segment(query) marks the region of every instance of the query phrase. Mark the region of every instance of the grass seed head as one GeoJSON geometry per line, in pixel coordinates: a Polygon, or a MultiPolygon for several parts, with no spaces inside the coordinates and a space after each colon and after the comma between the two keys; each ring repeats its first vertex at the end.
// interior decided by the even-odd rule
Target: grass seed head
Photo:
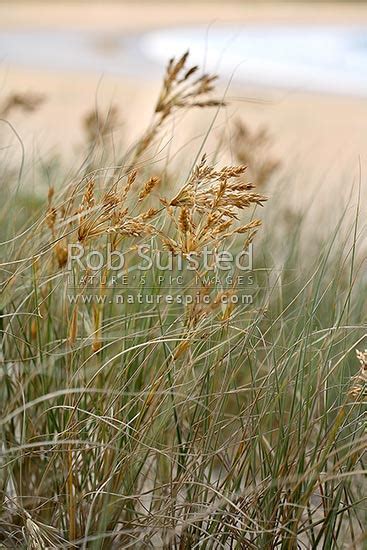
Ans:
{"type": "Polygon", "coordinates": [[[139,202],[145,199],[159,183],[160,182],[160,178],[155,176],[151,176],[144,185],[143,188],[139,194],[139,202]]]}

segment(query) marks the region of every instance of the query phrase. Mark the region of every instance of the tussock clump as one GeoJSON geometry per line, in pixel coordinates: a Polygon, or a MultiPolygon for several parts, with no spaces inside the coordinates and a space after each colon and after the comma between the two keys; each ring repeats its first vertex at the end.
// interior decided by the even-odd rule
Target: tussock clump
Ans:
{"type": "MultiPolygon", "coordinates": [[[[189,68],[187,55],[169,63],[152,124],[134,150],[126,155],[119,169],[86,168],[59,192],[51,185],[41,218],[2,244],[9,256],[1,265],[6,279],[0,296],[1,416],[1,481],[0,546],[6,548],[154,549],[230,549],[361,548],[364,542],[366,437],[361,398],[365,393],[367,352],[357,354],[362,368],[346,390],[349,350],[365,336],[366,282],[357,263],[358,254],[340,250],[340,239],[336,239],[338,250],[324,246],[316,263],[301,262],[299,246],[291,240],[300,227],[291,227],[281,245],[286,260],[283,267],[274,263],[274,224],[249,268],[231,262],[227,271],[218,269],[216,252],[243,251],[261,225],[255,213],[267,200],[256,188],[245,162],[222,167],[204,155],[186,178],[175,164],[168,170],[134,162],[154,141],[170,114],[185,108],[221,106],[220,101],[207,98],[213,87],[214,77],[198,77],[198,68],[189,68]],[[83,253],[68,267],[69,244],[83,253]],[[144,269],[137,269],[139,244],[144,244],[144,269]],[[213,255],[192,268],[192,257],[204,260],[206,245],[213,255]],[[88,254],[97,255],[98,267],[88,264],[88,254]],[[247,299],[237,306],[236,298],[247,299]]],[[[90,139],[96,139],[96,126],[90,118],[90,139]]],[[[359,229],[356,224],[353,248],[357,249],[359,229]]]]}

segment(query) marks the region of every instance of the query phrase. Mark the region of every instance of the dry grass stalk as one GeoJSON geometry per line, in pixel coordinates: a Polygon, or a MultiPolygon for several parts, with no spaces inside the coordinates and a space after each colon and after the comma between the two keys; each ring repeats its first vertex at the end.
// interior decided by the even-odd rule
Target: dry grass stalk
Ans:
{"type": "Polygon", "coordinates": [[[20,110],[24,112],[29,113],[36,111],[44,101],[44,96],[38,94],[24,93],[14,93],[9,95],[2,105],[0,107],[0,117],[5,117],[9,115],[12,111],[16,110],[20,110]]]}
{"type": "Polygon", "coordinates": [[[78,329],[78,306],[76,305],[73,311],[71,320],[69,325],[68,338],[68,342],[71,347],[73,347],[76,341],[78,329]]]}
{"type": "Polygon", "coordinates": [[[187,68],[186,64],[189,56],[188,50],[183,56],[176,61],[172,57],[168,64],[161,91],[156,105],[155,112],[160,113],[165,118],[176,108],[188,107],[192,106],[199,107],[216,107],[224,105],[223,101],[214,99],[214,100],[205,97],[214,90],[214,83],[218,76],[205,74],[194,79],[193,77],[199,69],[198,65],[187,68]]]}
{"type": "Polygon", "coordinates": [[[156,176],[151,176],[144,185],[143,188],[139,194],[139,202],[145,199],[159,183],[160,182],[160,178],[156,176]]]}
{"type": "Polygon", "coordinates": [[[123,188],[121,194],[121,203],[125,203],[126,200],[129,193],[137,178],[138,172],[135,168],[129,172],[129,173],[127,177],[127,182],[126,184],[123,188]]]}
{"type": "Polygon", "coordinates": [[[113,133],[120,124],[119,113],[118,108],[113,105],[105,112],[95,108],[86,114],[83,120],[83,128],[88,142],[92,144],[101,139],[102,140],[107,136],[113,133]]]}
{"type": "MultiPolygon", "coordinates": [[[[137,237],[153,234],[153,227],[146,222],[157,214],[157,209],[150,208],[146,211],[136,216],[129,215],[129,208],[125,206],[128,195],[136,179],[137,175],[137,171],[133,171],[128,175],[126,183],[119,192],[116,183],[113,187],[101,194],[100,198],[96,197],[93,182],[88,183],[80,205],[77,211],[78,219],[78,238],[79,242],[83,242],[87,240],[112,233],[126,236],[137,237]]],[[[138,197],[137,203],[144,199],[159,182],[159,178],[153,176],[147,182],[138,197]]]]}
{"type": "Polygon", "coordinates": [[[120,224],[110,229],[110,230],[118,233],[122,235],[133,237],[141,237],[151,235],[156,231],[152,225],[146,223],[145,218],[143,213],[142,215],[134,218],[130,217],[126,217],[122,220],[120,224]]]}
{"type": "Polygon", "coordinates": [[[36,341],[38,333],[38,324],[37,319],[33,318],[31,321],[30,328],[30,336],[32,341],[36,341]]]}
{"type": "Polygon", "coordinates": [[[102,320],[103,312],[100,306],[96,304],[93,304],[93,333],[92,348],[92,352],[95,353],[99,352],[102,346],[102,320]]]}
{"type": "Polygon", "coordinates": [[[250,191],[256,186],[250,183],[240,181],[239,177],[244,174],[247,166],[227,166],[218,171],[212,167],[207,165],[205,155],[200,164],[194,169],[193,173],[186,184],[182,187],[178,194],[169,202],[163,201],[166,206],[185,206],[190,208],[195,207],[197,212],[205,213],[209,211],[219,213],[225,218],[238,218],[237,211],[248,207],[255,204],[260,205],[268,199],[264,196],[250,191]]]}
{"type": "Polygon", "coordinates": [[[255,183],[257,187],[261,187],[265,185],[280,165],[280,161],[269,154],[270,138],[266,130],[262,128],[257,131],[251,131],[243,121],[237,119],[232,140],[232,149],[237,162],[248,166],[248,170],[249,178],[255,183]]]}
{"type": "Polygon", "coordinates": [[[57,212],[56,208],[52,207],[51,206],[47,212],[45,220],[46,220],[46,223],[50,230],[53,235],[55,234],[55,225],[57,217],[57,212]]]}
{"type": "Polygon", "coordinates": [[[111,190],[106,191],[97,203],[94,190],[95,183],[91,180],[87,185],[81,204],[77,211],[79,219],[78,228],[78,241],[82,242],[88,239],[95,238],[106,233],[110,225],[110,222],[116,210],[121,203],[121,199],[115,191],[111,190]]]}
{"type": "Polygon", "coordinates": [[[195,301],[187,307],[186,312],[185,328],[186,330],[185,350],[190,348],[192,338],[198,335],[198,328],[200,328],[200,323],[206,319],[221,306],[219,295],[211,301],[205,300],[209,297],[212,290],[211,286],[201,278],[199,274],[198,275],[201,281],[201,288],[196,291],[195,301]]]}
{"type": "Polygon", "coordinates": [[[214,86],[217,76],[205,74],[195,77],[199,69],[197,66],[187,67],[189,52],[186,52],[183,56],[176,61],[173,57],[168,64],[162,86],[155,109],[155,119],[152,124],[138,144],[134,153],[134,161],[136,161],[147,149],[152,143],[166,119],[178,110],[197,107],[201,108],[212,107],[220,107],[226,104],[222,100],[214,99],[209,97],[214,90],[214,86]]]}
{"type": "Polygon", "coordinates": [[[63,268],[67,264],[68,256],[67,242],[66,239],[62,239],[62,240],[57,242],[55,246],[55,253],[59,268],[63,268]]]}
{"type": "Polygon", "coordinates": [[[233,222],[239,218],[239,212],[252,206],[261,205],[268,199],[264,196],[253,192],[254,185],[240,180],[246,169],[246,166],[227,166],[219,170],[207,164],[206,156],[204,156],[187,181],[172,200],[160,199],[177,228],[177,238],[173,239],[166,235],[159,234],[166,249],[176,254],[187,254],[191,252],[200,252],[204,246],[210,243],[217,243],[236,234],[254,234],[261,223],[258,219],[239,227],[233,227],[233,222]],[[178,216],[176,211],[177,207],[179,211],[178,216]]]}
{"type": "Polygon", "coordinates": [[[352,382],[352,386],[349,391],[349,395],[355,399],[365,397],[367,393],[367,387],[366,389],[367,381],[367,349],[363,352],[356,350],[357,358],[360,364],[360,369],[358,373],[353,377],[352,382]]]}

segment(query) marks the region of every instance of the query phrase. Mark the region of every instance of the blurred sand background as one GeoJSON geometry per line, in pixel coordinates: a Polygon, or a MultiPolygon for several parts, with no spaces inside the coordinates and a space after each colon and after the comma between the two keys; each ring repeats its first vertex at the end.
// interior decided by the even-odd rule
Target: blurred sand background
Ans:
{"type": "MultiPolygon", "coordinates": [[[[296,164],[303,181],[335,177],[340,174],[351,182],[358,173],[360,160],[363,168],[367,159],[367,98],[255,88],[231,86],[229,93],[231,104],[218,120],[216,132],[218,136],[234,116],[240,116],[253,128],[265,125],[274,139],[274,150],[282,159],[285,170],[296,164]]],[[[29,2],[4,2],[0,4],[0,29],[92,29],[130,34],[173,25],[227,23],[316,23],[367,24],[367,4],[287,3],[282,4],[205,2],[117,2],[113,3],[85,2],[29,2]]],[[[96,104],[101,107],[116,104],[121,112],[123,139],[130,143],[148,123],[159,87],[159,75],[153,78],[137,71],[129,77],[118,77],[89,73],[65,72],[18,67],[7,62],[0,64],[0,95],[4,96],[13,91],[40,93],[45,95],[46,101],[40,110],[29,116],[14,113],[11,120],[24,142],[28,156],[40,161],[47,156],[61,152],[65,157],[77,151],[82,138],[80,119],[96,104]]],[[[192,136],[206,128],[197,121],[192,136]]],[[[167,56],[174,54],[183,52],[167,52],[167,56]]],[[[204,115],[207,122],[211,115],[204,115]]]]}

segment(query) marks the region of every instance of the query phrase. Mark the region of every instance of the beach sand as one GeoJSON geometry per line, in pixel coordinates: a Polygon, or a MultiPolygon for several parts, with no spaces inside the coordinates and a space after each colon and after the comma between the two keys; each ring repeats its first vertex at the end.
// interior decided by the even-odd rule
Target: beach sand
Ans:
{"type": "MultiPolygon", "coordinates": [[[[297,166],[303,182],[311,179],[318,182],[337,177],[351,184],[358,175],[360,165],[367,168],[367,99],[334,95],[305,93],[233,86],[229,92],[230,106],[216,119],[215,136],[220,136],[238,115],[253,128],[265,126],[273,137],[274,153],[281,158],[285,172],[297,166]]],[[[121,113],[123,141],[129,143],[138,136],[150,119],[154,102],[159,89],[159,79],[142,76],[116,77],[87,73],[48,71],[5,64],[0,68],[1,98],[12,91],[18,91],[44,94],[46,101],[39,111],[27,116],[14,113],[10,119],[25,144],[28,157],[40,162],[53,155],[60,154],[66,157],[77,152],[83,138],[81,121],[86,112],[95,106],[106,107],[112,103],[117,105],[121,113]]],[[[207,2],[202,4],[188,2],[172,3],[139,2],[131,3],[56,3],[11,2],[0,4],[0,29],[54,29],[94,29],[137,33],[149,29],[175,25],[199,23],[204,24],[231,22],[282,23],[342,23],[356,24],[367,23],[367,6],[359,4],[256,4],[207,2]]],[[[186,131],[180,134],[197,138],[192,143],[199,143],[200,137],[209,125],[212,115],[199,113],[194,124],[191,118],[182,122],[186,131]]]]}
{"type": "Polygon", "coordinates": [[[116,29],[133,31],[164,26],[199,23],[206,24],[215,22],[321,23],[337,23],[360,24],[367,21],[367,7],[364,3],[342,2],[282,2],[278,3],[242,1],[235,2],[211,1],[197,2],[193,0],[157,2],[153,0],[103,2],[90,0],[72,1],[56,1],[52,0],[39,2],[13,0],[0,3],[0,20],[2,28],[27,28],[31,27],[58,28],[116,29]]]}

